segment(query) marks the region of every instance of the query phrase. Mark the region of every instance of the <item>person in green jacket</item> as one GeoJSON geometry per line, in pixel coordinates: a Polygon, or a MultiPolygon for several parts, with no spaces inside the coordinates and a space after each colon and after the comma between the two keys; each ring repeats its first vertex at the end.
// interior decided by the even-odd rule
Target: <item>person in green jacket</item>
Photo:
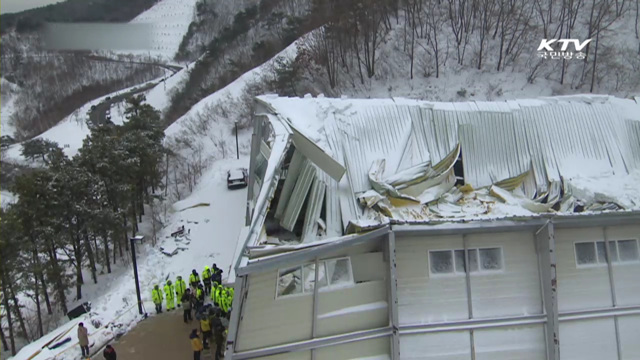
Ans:
{"type": "MultiPolygon", "coordinates": [[[[181,300],[186,291],[186,284],[184,280],[183,280],[181,276],[177,276],[177,279],[175,285],[176,300],[181,300]]],[[[180,303],[178,303],[178,307],[180,307],[180,303]]]]}
{"type": "Polygon", "coordinates": [[[228,310],[228,303],[227,294],[226,290],[222,289],[220,293],[219,304],[222,311],[222,316],[225,317],[226,317],[228,310]]]}
{"type": "Polygon", "coordinates": [[[163,299],[162,292],[157,284],[156,284],[152,290],[152,301],[153,301],[155,305],[156,311],[158,314],[162,312],[162,301],[163,299]]]}
{"type": "Polygon", "coordinates": [[[164,290],[166,298],[167,310],[170,311],[174,309],[175,307],[175,288],[172,283],[171,280],[167,280],[165,287],[164,285],[164,290]]]}
{"type": "Polygon", "coordinates": [[[204,285],[204,287],[205,295],[209,295],[211,291],[211,280],[212,274],[210,268],[206,265],[202,274],[202,278],[204,285]]]}
{"type": "Polygon", "coordinates": [[[220,287],[218,283],[214,281],[213,283],[213,287],[211,293],[211,299],[216,307],[219,307],[219,303],[218,300],[220,296],[220,287]]]}

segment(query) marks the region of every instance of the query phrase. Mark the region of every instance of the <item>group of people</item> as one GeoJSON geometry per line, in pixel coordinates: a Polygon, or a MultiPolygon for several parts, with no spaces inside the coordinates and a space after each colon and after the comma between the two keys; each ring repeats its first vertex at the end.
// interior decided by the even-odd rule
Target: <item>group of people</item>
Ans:
{"type": "Polygon", "coordinates": [[[199,360],[202,350],[209,348],[210,341],[216,341],[216,360],[220,359],[223,355],[224,343],[231,312],[234,293],[234,288],[222,285],[222,270],[214,263],[212,268],[205,266],[201,279],[199,274],[194,268],[189,276],[189,288],[181,276],[177,276],[175,285],[168,279],[162,290],[157,284],[152,290],[152,297],[157,313],[162,313],[162,301],[166,300],[166,307],[169,312],[176,307],[176,300],[179,300],[177,306],[183,308],[183,322],[190,323],[193,319],[193,313],[199,322],[200,327],[192,330],[190,337],[194,354],[194,360],[199,360]],[[202,340],[199,339],[202,334],[202,340]],[[211,300],[210,304],[207,299],[211,300]]]}
{"type": "MultiPolygon", "coordinates": [[[[197,312],[206,302],[206,297],[210,297],[213,304],[221,309],[223,316],[226,317],[231,308],[234,292],[233,287],[227,287],[222,284],[222,275],[223,271],[214,263],[212,269],[206,265],[202,274],[202,282],[197,271],[193,269],[189,277],[189,288],[181,275],[177,277],[175,285],[168,279],[162,290],[157,283],[152,290],[152,301],[154,302],[157,314],[162,312],[162,303],[164,299],[168,312],[176,308],[176,302],[178,306],[188,304],[190,310],[192,309],[197,312]]],[[[184,321],[186,322],[193,317],[185,310],[184,321]]]]}

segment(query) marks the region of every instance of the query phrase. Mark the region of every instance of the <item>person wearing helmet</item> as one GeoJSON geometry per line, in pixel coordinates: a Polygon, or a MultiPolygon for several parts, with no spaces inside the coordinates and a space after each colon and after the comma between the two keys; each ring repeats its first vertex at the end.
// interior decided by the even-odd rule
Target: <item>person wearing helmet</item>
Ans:
{"type": "Polygon", "coordinates": [[[155,305],[156,311],[158,314],[162,312],[162,302],[163,298],[162,293],[158,285],[156,284],[153,289],[152,292],[152,301],[153,301],[155,305]]]}
{"type": "Polygon", "coordinates": [[[199,283],[200,285],[200,279],[199,275],[195,269],[193,269],[191,274],[190,275],[189,280],[190,286],[195,290],[193,291],[197,290],[198,286],[199,283]]]}
{"type": "Polygon", "coordinates": [[[196,298],[196,311],[197,311],[201,308],[204,303],[204,292],[203,285],[200,283],[196,289],[196,294],[195,292],[196,298]]]}
{"type": "Polygon", "coordinates": [[[218,269],[217,264],[214,263],[212,267],[212,281],[215,281],[219,283],[217,284],[222,284],[222,275],[223,271],[219,268],[218,269]]]}
{"type": "MultiPolygon", "coordinates": [[[[184,280],[183,280],[181,276],[177,276],[177,279],[175,285],[176,298],[177,300],[181,300],[186,290],[186,284],[184,280]]],[[[180,303],[178,303],[178,307],[180,307],[180,303]]]]}
{"type": "Polygon", "coordinates": [[[166,284],[164,287],[164,293],[165,291],[167,310],[169,311],[173,310],[175,307],[175,288],[171,281],[172,280],[167,280],[166,284]]]}
{"type": "Polygon", "coordinates": [[[204,291],[205,295],[209,295],[211,291],[211,280],[212,274],[210,268],[207,266],[205,266],[202,277],[204,285],[204,291]]]}

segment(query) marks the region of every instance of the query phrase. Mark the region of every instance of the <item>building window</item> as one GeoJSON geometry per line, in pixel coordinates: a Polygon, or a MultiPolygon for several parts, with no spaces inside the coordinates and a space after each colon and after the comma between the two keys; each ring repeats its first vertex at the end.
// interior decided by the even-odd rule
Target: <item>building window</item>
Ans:
{"type": "MultiPolygon", "coordinates": [[[[313,294],[315,285],[314,283],[315,277],[315,262],[280,270],[277,283],[276,297],[279,298],[292,295],[305,294],[313,294]]],[[[318,276],[318,285],[320,291],[331,290],[354,284],[354,282],[350,258],[338,258],[319,261],[318,276]]]]}
{"type": "MultiPolygon", "coordinates": [[[[429,266],[431,275],[452,274],[465,274],[467,268],[465,258],[465,251],[462,249],[456,249],[454,250],[449,250],[429,251],[429,266]]],[[[469,267],[470,273],[479,273],[499,271],[503,269],[503,256],[501,247],[493,248],[480,248],[468,249],[469,259],[469,267]]]]}
{"type": "MultiPolygon", "coordinates": [[[[576,261],[577,266],[607,265],[606,241],[598,241],[596,242],[577,242],[574,244],[576,261]]],[[[612,263],[632,263],[640,261],[640,254],[638,240],[634,239],[616,240],[609,241],[609,252],[612,263]]]]}

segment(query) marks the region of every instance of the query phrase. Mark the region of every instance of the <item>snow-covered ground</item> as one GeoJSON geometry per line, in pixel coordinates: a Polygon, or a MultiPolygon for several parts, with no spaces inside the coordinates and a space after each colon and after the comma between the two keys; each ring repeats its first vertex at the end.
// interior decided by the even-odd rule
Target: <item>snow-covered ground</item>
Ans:
{"type": "MultiPolygon", "coordinates": [[[[188,198],[174,204],[166,226],[159,234],[157,247],[152,247],[149,239],[137,249],[138,266],[141,294],[146,312],[153,316],[154,310],[150,292],[154,284],[164,284],[167,278],[175,281],[176,275],[182,275],[184,279],[195,268],[200,274],[205,266],[210,266],[214,263],[225,271],[223,282],[233,259],[239,232],[244,223],[246,196],[246,189],[229,191],[226,187],[226,170],[242,166],[248,168],[248,158],[216,161],[203,176],[202,181],[188,198]],[[180,252],[170,258],[160,252],[160,247],[167,248],[177,246],[180,252]],[[177,241],[169,235],[180,226],[184,226],[187,234],[177,241]]],[[[85,297],[84,301],[91,301],[92,305],[91,313],[69,322],[35,342],[22,349],[13,359],[27,359],[60,333],[65,330],[72,328],[68,335],[73,340],[54,350],[44,349],[32,360],[45,360],[62,353],[57,359],[77,359],[80,354],[80,350],[76,343],[76,324],[82,320],[89,329],[90,340],[94,344],[94,350],[100,348],[118,332],[125,331],[136,324],[140,317],[137,312],[135,284],[133,278],[133,272],[130,264],[120,264],[111,275],[100,275],[97,285],[88,284],[83,287],[85,297]]],[[[149,228],[142,231],[150,238],[149,228]]]]}

